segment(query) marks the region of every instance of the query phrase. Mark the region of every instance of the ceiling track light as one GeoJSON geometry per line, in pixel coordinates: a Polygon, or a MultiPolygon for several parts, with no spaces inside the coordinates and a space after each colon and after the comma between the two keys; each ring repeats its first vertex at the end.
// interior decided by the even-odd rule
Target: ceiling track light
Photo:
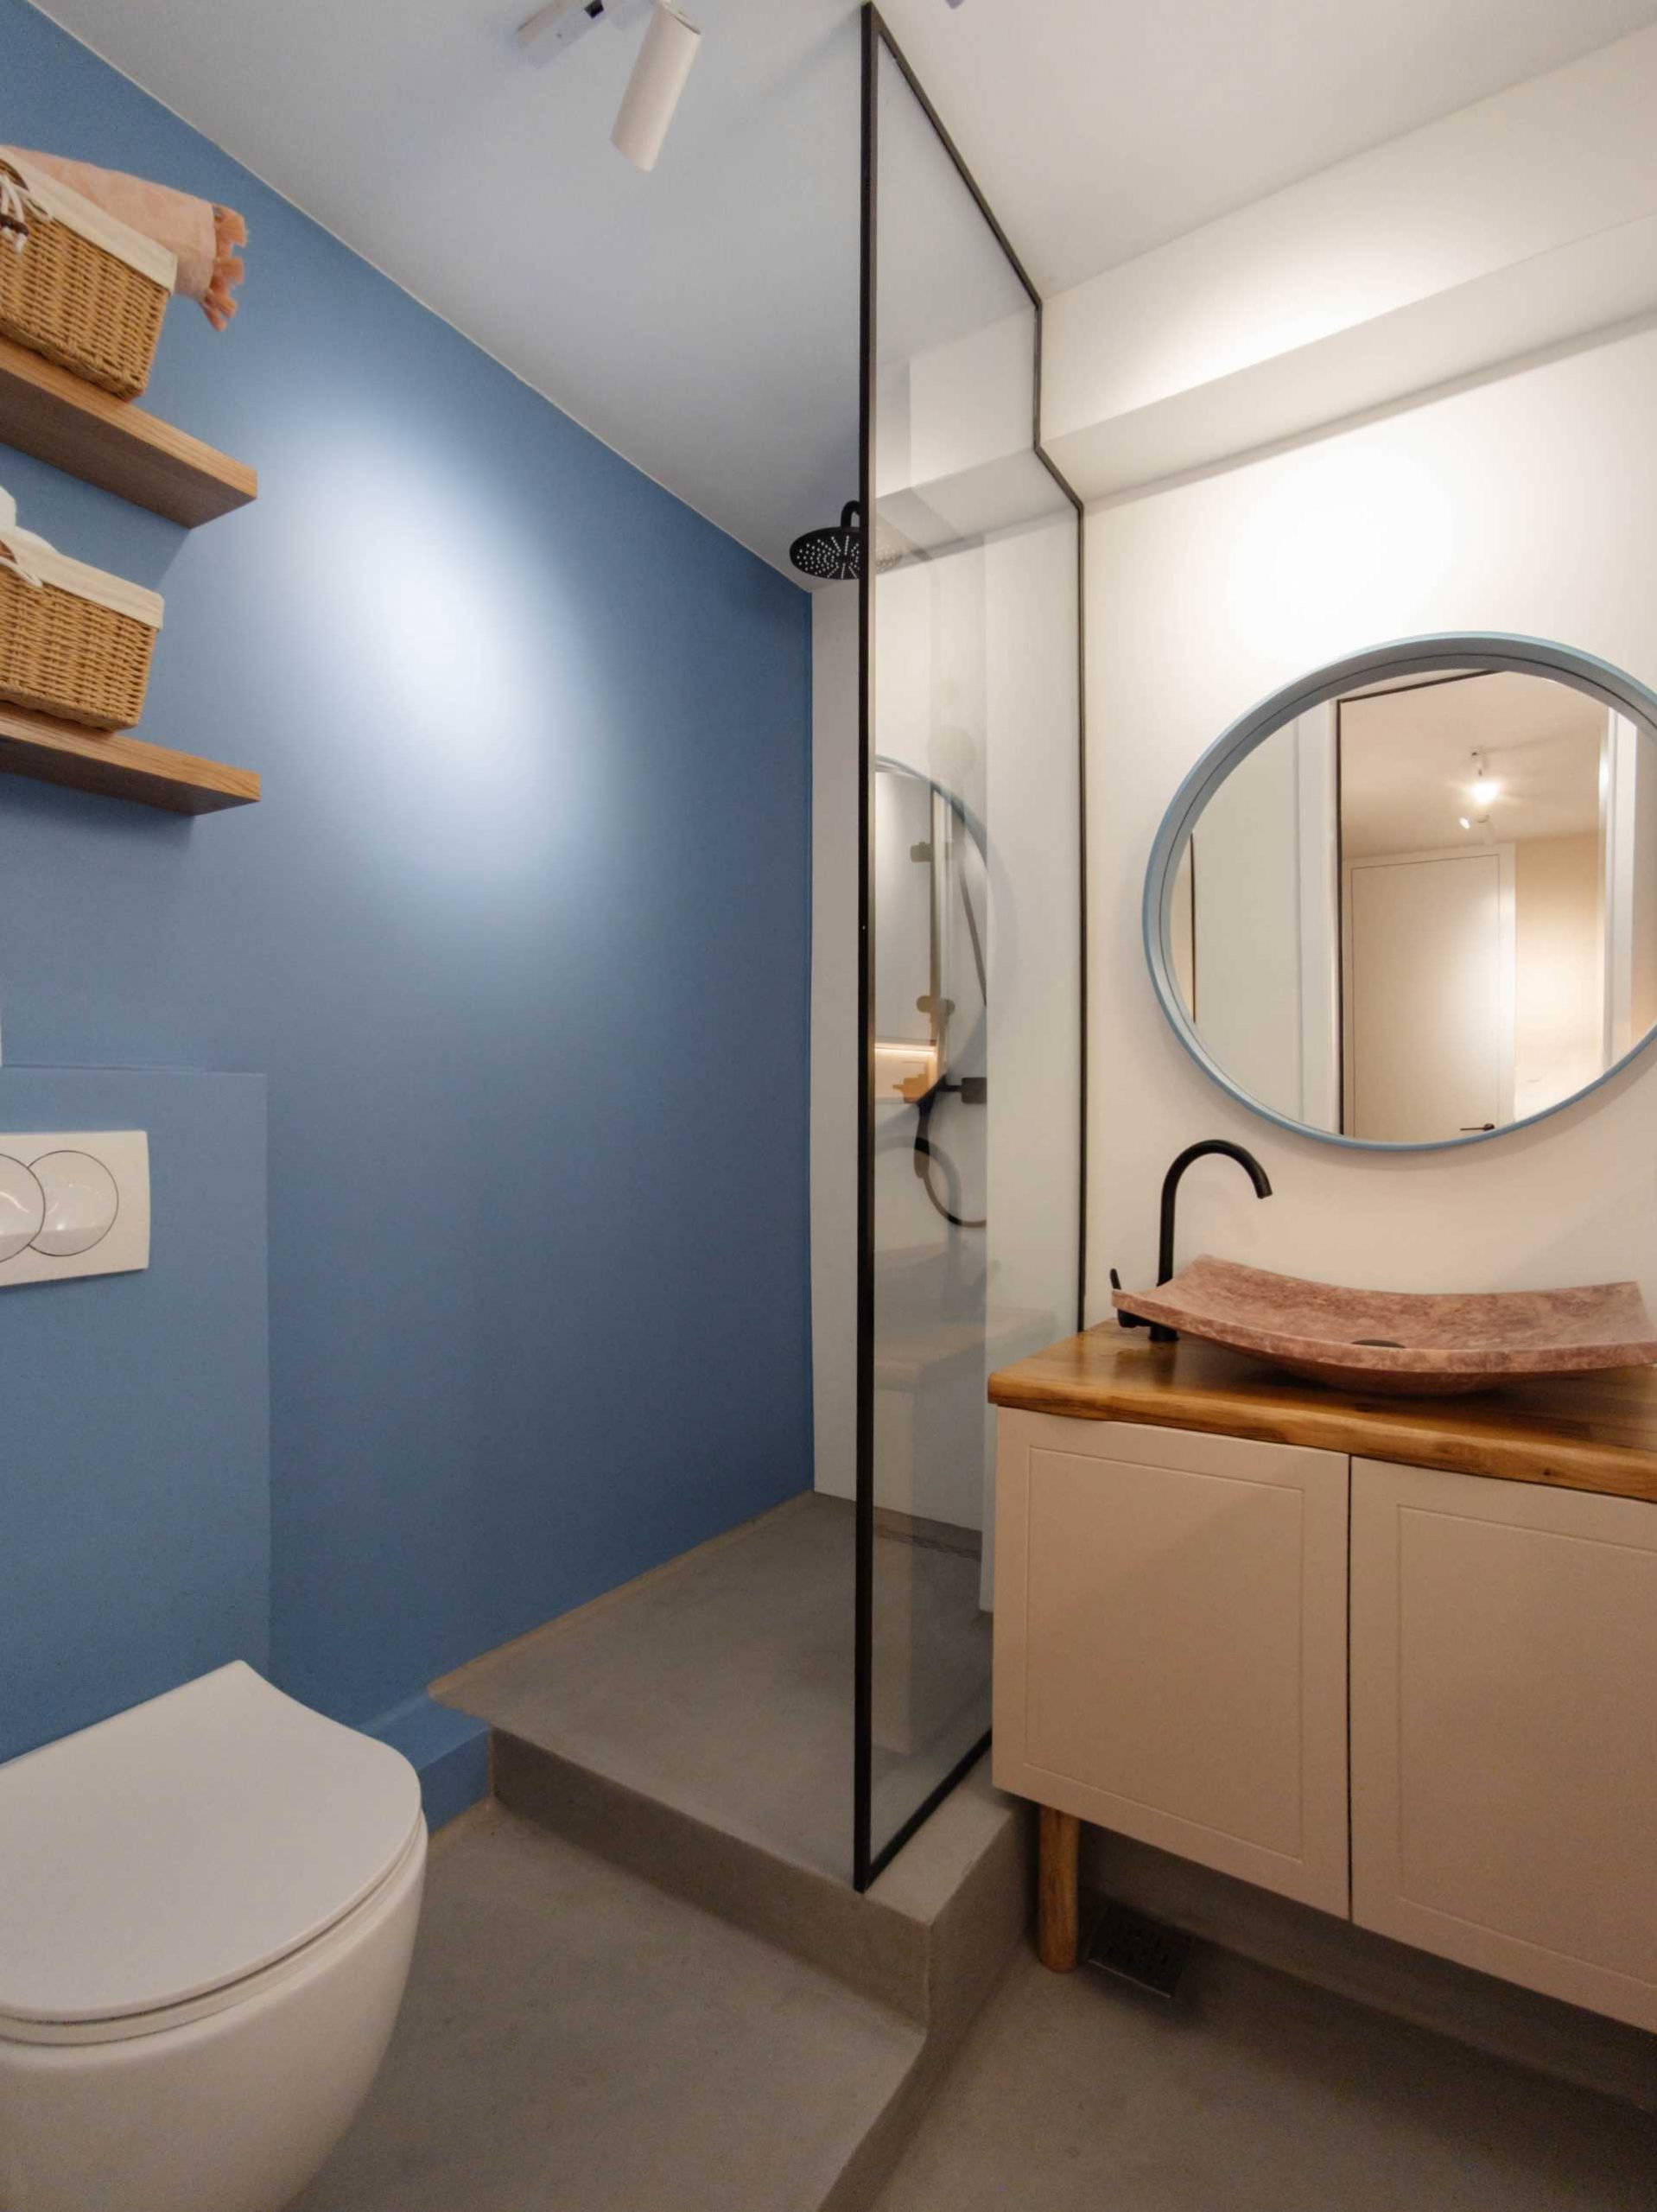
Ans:
{"type": "Polygon", "coordinates": [[[649,16],[644,37],[616,118],[611,143],[641,170],[647,172],[654,168],[701,45],[701,30],[669,0],[553,0],[517,28],[518,46],[533,60],[545,61],[567,49],[601,20],[624,29],[644,14],[649,16]]]}
{"type": "Polygon", "coordinates": [[[699,29],[667,0],[654,0],[651,19],[612,133],[612,143],[644,173],[654,167],[699,49],[702,35],[699,29]]]}

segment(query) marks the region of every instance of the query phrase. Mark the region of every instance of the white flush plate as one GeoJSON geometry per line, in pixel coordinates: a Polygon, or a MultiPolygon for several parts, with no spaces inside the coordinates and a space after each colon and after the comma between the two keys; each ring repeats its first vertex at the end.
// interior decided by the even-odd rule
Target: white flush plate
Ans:
{"type": "Polygon", "coordinates": [[[0,1133],[0,1288],[75,1277],[144,1269],[149,1260],[149,1182],[147,1134],[142,1132],[0,1133]]]}

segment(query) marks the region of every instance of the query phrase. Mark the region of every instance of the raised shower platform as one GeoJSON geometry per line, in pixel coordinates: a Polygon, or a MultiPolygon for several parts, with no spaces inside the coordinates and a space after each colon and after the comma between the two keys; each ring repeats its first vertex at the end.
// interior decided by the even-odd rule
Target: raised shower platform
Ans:
{"type": "Polygon", "coordinates": [[[787,1863],[845,1884],[851,1866],[852,1507],[811,1493],[790,1502],[460,1669],[432,1686],[435,1699],[487,1722],[497,1733],[497,1770],[511,1768],[515,1742],[652,1801],[787,1863]]]}
{"type": "MultiPolygon", "coordinates": [[[[924,1911],[892,1914],[884,1881],[861,1899],[850,1890],[854,1510],[847,1500],[807,1493],[443,1679],[434,1695],[491,1726],[496,1797],[562,1834],[912,2011],[925,1980],[924,1911]]],[[[923,1544],[893,1543],[893,1555],[927,1578],[952,1577],[962,1640],[987,1635],[976,1608],[977,1563],[923,1544]]],[[[945,1644],[929,1678],[924,1653],[911,1702],[947,1732],[955,1717],[931,1684],[958,1680],[959,1650],[945,1644]]],[[[977,1794],[964,1803],[1005,1806],[997,1821],[1013,1828],[1012,1803],[977,1794]]],[[[936,1854],[916,1851],[911,1871],[936,1854]]]]}
{"type": "MultiPolygon", "coordinates": [[[[673,2212],[703,2202],[732,2212],[850,2212],[872,2203],[952,2053],[1019,1944],[1029,1916],[1032,1847],[1026,1808],[994,1791],[981,1761],[864,1897],[850,1888],[852,1509],[842,1501],[806,1495],[435,1684],[442,1702],[490,1723],[495,1798],[438,1836],[410,1993],[385,2071],[363,2117],[295,2212],[673,2212]]],[[[965,1572],[918,1547],[922,1571],[965,1572]]]]}
{"type": "MultiPolygon", "coordinates": [[[[513,1755],[499,1744],[506,1737],[656,1802],[775,1860],[846,1885],[852,1867],[854,1509],[848,1501],[813,1493],[802,1496],[434,1684],[435,1698],[489,1724],[497,1733],[497,1777],[513,1755]]],[[[977,1551],[952,1548],[943,1530],[882,1514],[877,1522],[876,1640],[902,1659],[878,1668],[873,1793],[887,1834],[924,1792],[908,1770],[917,1759],[926,1776],[944,1776],[987,1726],[989,1618],[980,1611],[977,1551]]]]}

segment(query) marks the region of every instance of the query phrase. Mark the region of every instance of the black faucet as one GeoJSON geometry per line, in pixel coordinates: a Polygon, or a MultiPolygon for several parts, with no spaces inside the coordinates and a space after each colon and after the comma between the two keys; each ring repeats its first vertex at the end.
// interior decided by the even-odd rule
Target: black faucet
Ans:
{"type": "MultiPolygon", "coordinates": [[[[1272,1185],[1260,1164],[1245,1148],[1229,1140],[1208,1140],[1189,1146],[1174,1159],[1164,1179],[1160,1205],[1158,1286],[1168,1281],[1174,1274],[1176,1207],[1178,1185],[1186,1169],[1200,1158],[1216,1154],[1233,1159],[1250,1175],[1257,1197],[1263,1199],[1272,1196],[1272,1185]]],[[[1178,1332],[1164,1324],[1145,1322],[1139,1317],[1120,1312],[1118,1319],[1124,1327],[1148,1326],[1152,1343],[1171,1343],[1178,1340],[1178,1332]]],[[[1109,1274],[1113,1287],[1121,1287],[1115,1268],[1109,1274]]]]}

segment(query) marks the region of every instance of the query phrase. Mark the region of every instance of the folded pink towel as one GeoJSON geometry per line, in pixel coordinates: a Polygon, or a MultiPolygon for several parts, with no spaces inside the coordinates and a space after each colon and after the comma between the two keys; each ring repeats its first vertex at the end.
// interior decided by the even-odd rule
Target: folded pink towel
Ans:
{"type": "Polygon", "coordinates": [[[199,301],[213,327],[222,331],[238,308],[232,289],[244,276],[244,264],[233,250],[247,243],[244,219],[233,211],[156,183],[52,155],[18,149],[22,156],[176,256],[178,291],[199,301]]]}

